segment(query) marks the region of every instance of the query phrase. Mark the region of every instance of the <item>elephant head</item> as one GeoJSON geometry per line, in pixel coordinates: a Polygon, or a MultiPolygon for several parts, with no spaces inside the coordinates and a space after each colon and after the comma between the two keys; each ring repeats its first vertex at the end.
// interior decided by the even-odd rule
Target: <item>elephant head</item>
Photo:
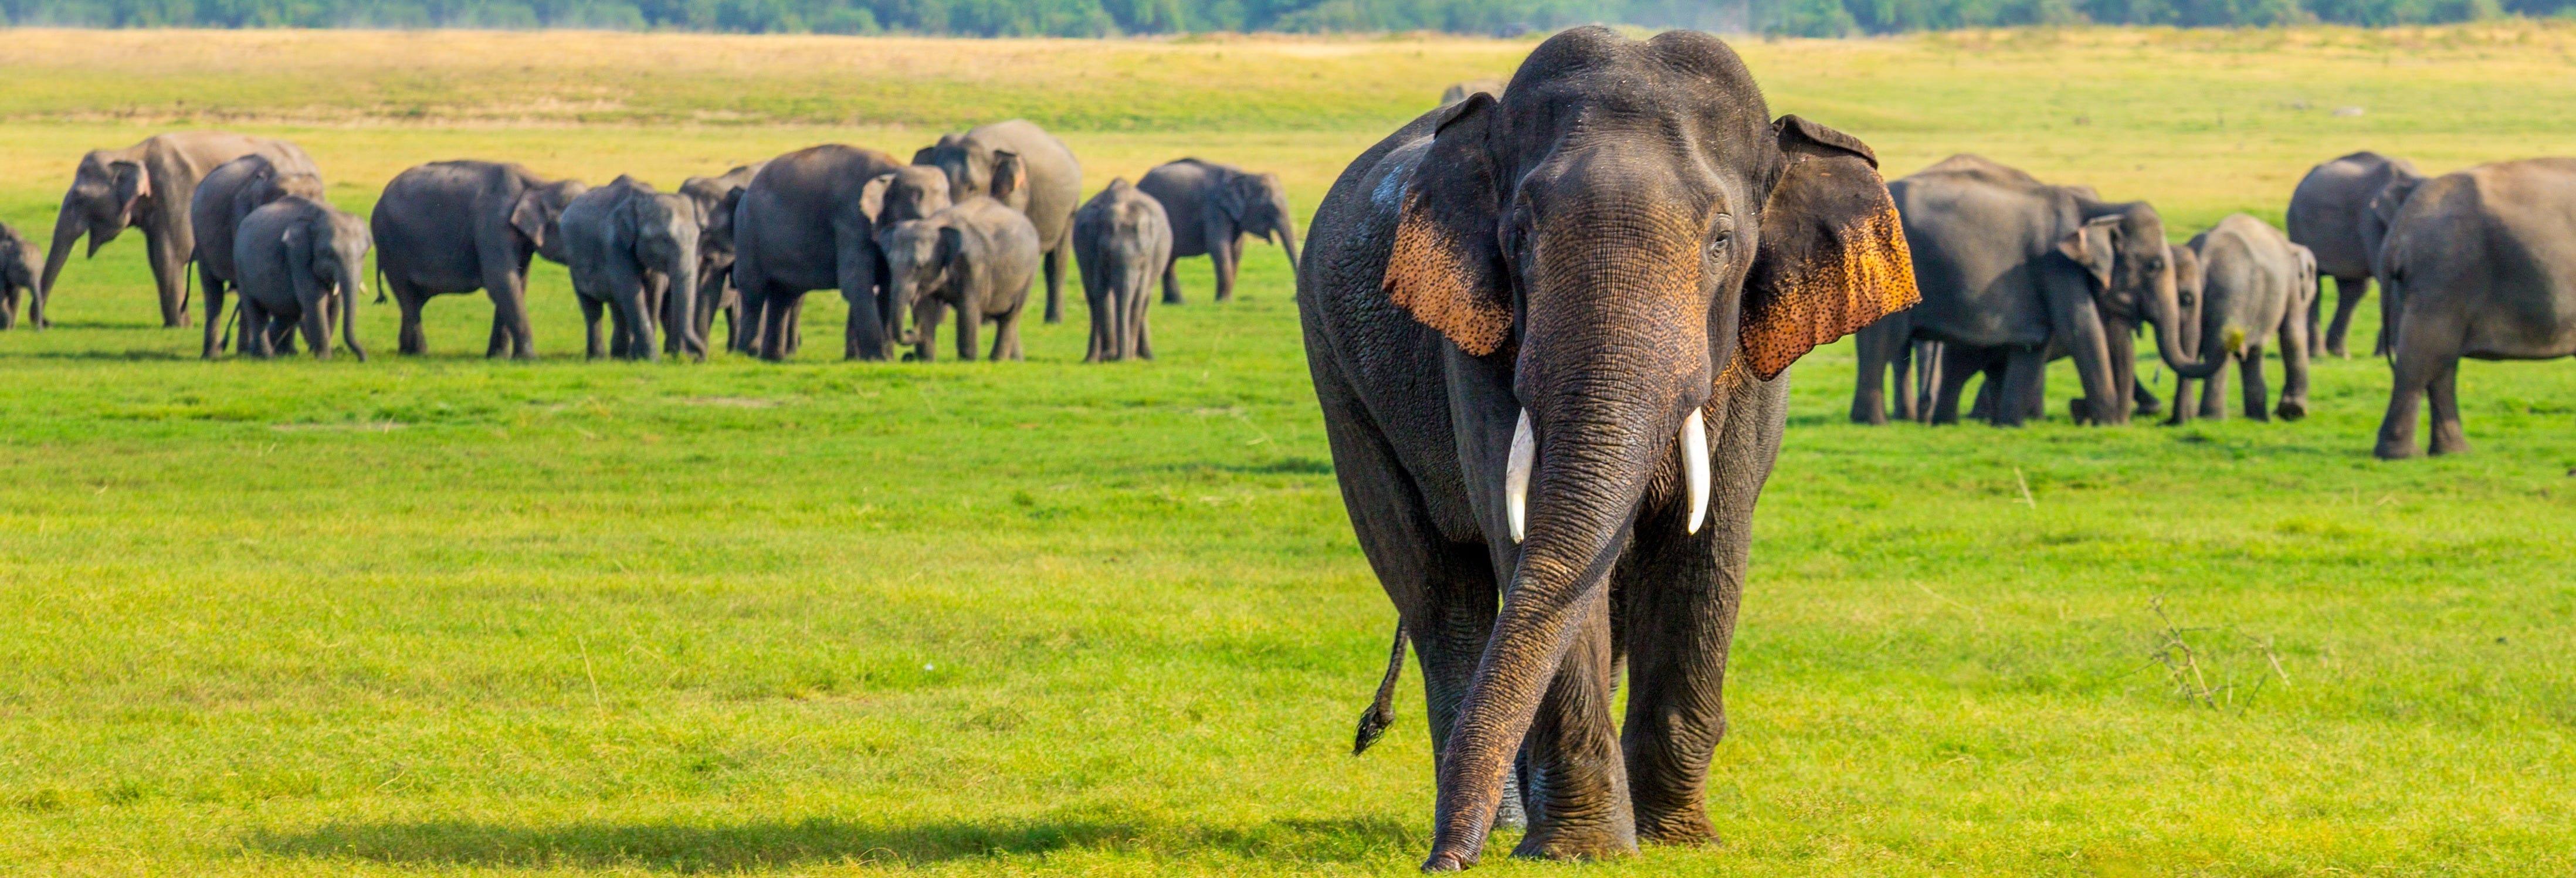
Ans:
{"type": "Polygon", "coordinates": [[[343,343],[362,361],[367,357],[354,332],[354,304],[365,291],[362,278],[366,256],[373,244],[367,220],[316,201],[301,199],[307,203],[298,221],[286,229],[283,240],[288,252],[288,267],[300,298],[315,302],[336,298],[343,343]]]}
{"type": "MultiPolygon", "coordinates": [[[[2143,323],[2155,326],[2159,354],[2167,366],[2188,378],[2201,379],[2212,373],[2224,363],[2208,364],[2188,359],[2189,347],[2177,336],[2185,317],[2180,304],[2173,248],[2168,244],[2159,213],[2146,202],[2100,204],[2085,200],[2086,212],[2092,216],[2057,242],[2057,251],[2082,269],[2094,293],[2096,306],[2108,336],[2123,338],[2113,350],[2123,350],[2128,329],[2143,323]]],[[[2110,374],[2110,363],[2096,363],[2100,374],[2110,374]]],[[[2125,420],[2125,412],[2107,416],[2107,420],[2125,420]]]]}
{"type": "Polygon", "coordinates": [[[954,200],[961,200],[975,194],[986,194],[1024,212],[1027,208],[1027,190],[1024,173],[1017,161],[1011,161],[1004,167],[1006,157],[1017,159],[1013,154],[962,134],[945,134],[935,145],[916,152],[911,164],[938,168],[947,176],[949,196],[954,200]]]}
{"type": "Polygon", "coordinates": [[[549,261],[564,265],[569,259],[559,224],[561,214],[572,200],[590,188],[579,180],[541,181],[530,180],[510,207],[509,224],[536,247],[538,254],[549,261]]]}
{"type": "Polygon", "coordinates": [[[628,225],[634,244],[635,257],[641,265],[664,274],[669,286],[661,320],[666,332],[682,335],[683,350],[704,352],[703,340],[695,338],[694,309],[698,290],[698,272],[703,225],[696,203],[684,195],[643,191],[626,201],[626,215],[618,221],[628,225]]]}
{"type": "Polygon", "coordinates": [[[965,278],[962,264],[963,234],[936,217],[897,222],[881,229],[876,240],[887,262],[887,320],[892,337],[909,344],[917,336],[905,323],[922,298],[933,297],[965,278]]]}
{"type": "Polygon", "coordinates": [[[1274,173],[1232,175],[1216,193],[1217,207],[1234,221],[1242,232],[1259,236],[1266,242],[1277,242],[1283,247],[1289,260],[1293,277],[1298,260],[1295,225],[1282,180],[1274,173]]]}
{"type": "Polygon", "coordinates": [[[60,205],[52,240],[43,271],[42,288],[49,291],[57,278],[72,244],[85,234],[90,238],[86,256],[91,256],[130,226],[153,193],[153,177],[136,152],[129,150],[97,150],[86,154],[76,169],[75,179],[60,205]]]}
{"type": "Polygon", "coordinates": [[[0,330],[14,327],[23,295],[32,295],[35,288],[40,267],[33,262],[36,253],[32,244],[24,239],[12,228],[0,224],[0,330]]]}
{"type": "Polygon", "coordinates": [[[2177,340],[2183,350],[2199,351],[2200,318],[2204,293],[2204,269],[2193,246],[2170,248],[2176,276],[2177,300],[2177,340]]]}
{"type": "Polygon", "coordinates": [[[876,207],[868,212],[880,224],[890,224],[926,218],[953,203],[949,176],[940,168],[921,165],[911,165],[881,176],[871,182],[871,197],[876,207]]]}
{"type": "Polygon", "coordinates": [[[1508,769],[1548,682],[1575,640],[1578,609],[1598,600],[1626,540],[1644,515],[1671,515],[1698,534],[1707,514],[1711,460],[1703,408],[1739,383],[1778,377],[1797,357],[1919,300],[1899,219],[1870,149],[1854,137],[1793,115],[1774,119],[1741,58],[1713,35],[1672,30],[1640,43],[1591,26],[1562,32],[1533,51],[1501,99],[1479,92],[1442,111],[1402,190],[1379,188],[1398,216],[1382,281],[1390,300],[1507,382],[1518,420],[1501,483],[1473,489],[1500,494],[1519,553],[1482,661],[1465,694],[1439,766],[1438,840],[1426,869],[1457,869],[1476,859],[1508,769]]]}
{"type": "Polygon", "coordinates": [[[2374,275],[2379,276],[2385,286],[2385,275],[2380,264],[2379,254],[2393,220],[2412,194],[2427,179],[2408,168],[2391,167],[2391,178],[2368,202],[2359,223],[2359,233],[2374,275]]]}

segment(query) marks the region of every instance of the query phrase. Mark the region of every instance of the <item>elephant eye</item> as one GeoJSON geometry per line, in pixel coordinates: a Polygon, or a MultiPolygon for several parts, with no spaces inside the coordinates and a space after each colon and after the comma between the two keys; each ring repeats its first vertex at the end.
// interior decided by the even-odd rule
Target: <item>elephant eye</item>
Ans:
{"type": "Polygon", "coordinates": [[[1731,214],[1719,213],[1712,220],[1708,250],[1711,258],[1723,259],[1736,230],[1736,223],[1731,214]]]}

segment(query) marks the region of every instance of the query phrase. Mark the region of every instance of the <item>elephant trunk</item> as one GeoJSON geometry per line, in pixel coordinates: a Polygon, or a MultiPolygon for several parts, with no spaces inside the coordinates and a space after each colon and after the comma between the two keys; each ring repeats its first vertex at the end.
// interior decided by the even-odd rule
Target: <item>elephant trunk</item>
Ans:
{"type": "MultiPolygon", "coordinates": [[[[2179,358],[2192,347],[2183,340],[2181,325],[2187,316],[2181,306],[2175,284],[2168,280],[2159,284],[2155,295],[2147,299],[2146,316],[2155,326],[2159,357],[2167,367],[2183,379],[2202,380],[2214,374],[2228,362],[2224,355],[2211,356],[2208,332],[2202,332],[2197,361],[2179,358]]],[[[2211,313],[2205,281],[2198,306],[2201,313],[2211,313]]]]}
{"type": "MultiPolygon", "coordinates": [[[[40,305],[45,302],[67,260],[71,247],[87,230],[85,219],[73,204],[67,202],[59,212],[48,254],[41,272],[40,282],[35,292],[35,301],[40,305]]],[[[41,321],[36,324],[40,327],[44,325],[41,321]]]]}
{"type": "Polygon", "coordinates": [[[359,267],[351,261],[343,260],[337,269],[338,307],[341,325],[341,340],[355,358],[362,362],[366,361],[366,354],[357,337],[355,330],[354,310],[359,297],[365,292],[359,267]]]}
{"type": "Polygon", "coordinates": [[[1278,238],[1287,256],[1292,274],[1292,286],[1295,281],[1300,261],[1298,246],[1293,224],[1283,222],[1278,231],[1278,238]]]}
{"type": "Polygon", "coordinates": [[[706,353],[705,342],[697,333],[695,317],[699,292],[699,270],[701,266],[697,245],[692,238],[682,238],[664,271],[670,288],[660,316],[665,333],[679,338],[679,352],[703,361],[706,353]]]}

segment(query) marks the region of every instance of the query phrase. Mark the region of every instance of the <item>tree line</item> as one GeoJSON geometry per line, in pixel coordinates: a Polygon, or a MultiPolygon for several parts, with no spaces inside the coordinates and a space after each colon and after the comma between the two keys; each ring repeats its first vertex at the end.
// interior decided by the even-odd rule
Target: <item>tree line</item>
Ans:
{"type": "Polygon", "coordinates": [[[2465,21],[2508,16],[2576,16],[2576,0],[0,0],[0,12],[11,25],[114,27],[327,27],[666,30],[745,33],[905,33],[980,36],[1099,36],[1217,32],[1329,32],[1426,31],[1511,35],[1592,22],[1804,36],[1834,36],[1996,26],[2099,24],[2257,27],[2319,21],[2372,26],[2465,21]]]}

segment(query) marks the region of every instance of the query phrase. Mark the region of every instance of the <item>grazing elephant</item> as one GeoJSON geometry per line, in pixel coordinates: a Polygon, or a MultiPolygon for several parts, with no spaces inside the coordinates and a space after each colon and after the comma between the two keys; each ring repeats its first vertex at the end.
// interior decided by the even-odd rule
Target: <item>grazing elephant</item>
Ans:
{"type": "Polygon", "coordinates": [[[14,328],[22,300],[32,300],[38,289],[37,249],[13,228],[0,223],[0,330],[14,328]]]}
{"type": "Polygon", "coordinates": [[[2432,410],[2432,454],[2466,452],[2455,388],[2459,358],[2537,360],[2576,355],[2576,211],[2576,158],[2541,158],[2482,165],[2422,182],[2394,212],[2377,259],[2395,383],[2374,451],[2379,458],[2414,457],[2418,404],[2429,390],[2432,410]]]}
{"type": "MultiPolygon", "coordinates": [[[[190,216],[196,243],[191,254],[205,298],[205,335],[201,356],[210,360],[220,355],[225,345],[221,316],[227,289],[235,284],[234,252],[235,232],[240,222],[259,207],[292,195],[320,202],[324,197],[324,186],[317,174],[282,170],[265,155],[251,154],[230,161],[214,169],[199,182],[191,199],[190,216]]],[[[282,333],[271,342],[292,352],[291,334],[282,333]]]]}
{"type": "Polygon", "coordinates": [[[879,234],[886,257],[893,317],[899,322],[907,309],[914,309],[916,360],[934,361],[935,337],[944,311],[953,308],[958,313],[956,347],[959,359],[972,362],[976,357],[978,331],[984,322],[996,323],[996,336],[987,358],[994,361],[1023,359],[1018,323],[1043,256],[1040,234],[1027,216],[991,196],[972,196],[922,219],[893,223],[879,234]]]}
{"type": "MultiPolygon", "coordinates": [[[[735,208],[741,193],[765,162],[735,168],[719,176],[691,176],[684,181],[678,193],[694,202],[701,224],[698,248],[700,265],[696,277],[695,307],[690,322],[690,331],[703,343],[712,338],[714,316],[720,311],[726,316],[729,350],[738,350],[746,335],[741,322],[741,302],[731,274],[735,255],[732,227],[735,208]]],[[[666,332],[666,353],[676,353],[682,335],[666,332]]]]}
{"type": "Polygon", "coordinates": [[[90,257],[128,226],[139,227],[145,236],[148,262],[155,278],[165,328],[187,325],[185,265],[196,244],[191,225],[191,198],[201,178],[226,162],[251,153],[266,156],[279,167],[293,172],[317,173],[311,159],[299,147],[284,141],[207,130],[158,135],[121,150],[95,150],[85,155],[62,202],[40,281],[30,303],[30,323],[38,329],[51,325],[46,313],[49,297],[73,243],[87,233],[90,257]]]}
{"type": "Polygon", "coordinates": [[[1440,107],[1445,108],[1465,100],[1470,94],[1485,93],[1499,98],[1504,93],[1508,83],[1500,79],[1478,79],[1454,83],[1445,88],[1441,98],[1440,107]]]}
{"type": "MultiPolygon", "coordinates": [[[[2045,364],[2052,355],[2072,356],[2085,389],[2079,422],[2125,424],[2137,399],[2132,335],[2141,322],[2156,326],[2159,351],[2174,370],[2201,379],[2218,365],[2177,361],[2183,350],[2175,340],[2177,301],[2170,255],[2158,213],[2144,202],[2104,202],[2084,188],[2046,185],[2025,173],[1973,155],[1957,155],[1888,185],[1903,218],[1922,301],[1907,318],[1912,337],[1943,342],[1938,387],[1929,418],[1933,424],[1957,423],[1959,393],[1970,376],[1983,372],[1998,391],[1985,406],[1995,426],[2016,426],[2041,410],[2045,364]]],[[[1854,415],[1860,415],[1875,382],[1864,381],[1855,394],[1854,415]]],[[[1862,375],[1884,367],[1864,356],[1862,375]]]]}
{"type": "Polygon", "coordinates": [[[233,261],[241,297],[239,337],[245,352],[264,358],[275,354],[271,321],[300,326],[306,343],[316,358],[327,359],[331,356],[330,320],[336,314],[341,325],[342,341],[361,362],[367,357],[354,331],[354,304],[364,292],[361,270],[372,241],[367,221],[321,201],[291,195],[261,207],[244,218],[236,230],[233,261]]]}
{"type": "MultiPolygon", "coordinates": [[[[2350,321],[2366,293],[2372,277],[2377,245],[2386,228],[2385,220],[2370,209],[2372,198],[2392,184],[2411,186],[2424,178],[2408,160],[2362,151],[2336,158],[2312,168],[2295,188],[2285,217],[2288,241],[2310,248],[2316,257],[2320,275],[2334,277],[2337,291],[2336,309],[2330,325],[2322,325],[2322,294],[2312,297],[2307,332],[2310,356],[2348,356],[2346,342],[2350,321]]],[[[2375,353],[2385,353],[2384,333],[2375,353]]]]}
{"type": "Polygon", "coordinates": [[[1091,320],[1090,338],[1085,359],[1091,362],[1153,357],[1147,318],[1154,280],[1170,262],[1174,233],[1165,209],[1155,198],[1119,177],[1075,213],[1074,243],[1091,320]]]}
{"type": "Polygon", "coordinates": [[[962,200],[975,193],[994,194],[1001,182],[993,170],[1001,152],[1017,155],[1027,180],[1004,203],[1023,212],[1038,230],[1045,252],[1044,273],[1046,284],[1045,323],[1061,323],[1064,273],[1071,256],[1071,216],[1081,202],[1081,166],[1067,145],[1034,124],[1020,119],[976,127],[962,134],[944,134],[936,144],[916,152],[912,164],[940,167],[949,178],[951,198],[962,200]]]}
{"type": "Polygon", "coordinates": [[[732,225],[736,253],[733,274],[742,296],[745,325],[752,327],[742,350],[775,361],[794,355],[801,332],[798,317],[804,295],[813,290],[837,289],[850,306],[844,341],[844,357],[853,360],[882,360],[888,357],[890,333],[897,328],[882,300],[883,257],[876,244],[875,199],[882,196],[885,178],[904,166],[884,152],[829,143],[782,155],[766,163],[739,196],[732,225]]]}
{"type": "MultiPolygon", "coordinates": [[[[1476,862],[1510,775],[1519,777],[1529,827],[1515,853],[1562,858],[1624,855],[1642,840],[1689,844],[1713,839],[1705,805],[1706,769],[1726,725],[1720,693],[1757,498],[1784,434],[1789,364],[1803,354],[1916,300],[1903,234],[1868,147],[1848,135],[1794,116],[1769,119],[1764,98],[1737,54],[1713,35],[1675,29],[1640,43],[1597,25],[1559,32],[1530,53],[1503,99],[1481,93],[1415,120],[1363,153],[1336,181],[1315,217],[1298,295],[1307,353],[1345,503],[1361,544],[1423,664],[1438,790],[1435,836],[1425,871],[1457,870],[1476,862]],[[1613,721],[1614,676],[1626,668],[1625,727],[1613,721]]],[[[1360,740],[1380,727],[1373,707],[1360,740]]]]}
{"type": "Polygon", "coordinates": [[[525,295],[527,271],[532,254],[563,265],[567,260],[558,221],[566,205],[589,188],[578,180],[546,180],[521,165],[468,160],[430,163],[407,169],[387,184],[371,217],[371,229],[379,248],[378,273],[402,310],[399,351],[414,355],[427,353],[420,312],[431,296],[485,290],[495,307],[486,357],[534,358],[535,354],[525,295]]]}
{"type": "Polygon", "coordinates": [[[1178,259],[1208,254],[1214,263],[1217,302],[1231,301],[1241,259],[1244,234],[1257,235],[1266,242],[1275,240],[1284,248],[1293,276],[1298,260],[1295,223],[1282,182],[1275,173],[1254,174],[1226,165],[1186,158],[1154,168],[1135,185],[1163,205],[1173,226],[1173,257],[1162,273],[1165,304],[1179,304],[1182,300],[1175,268],[1178,259]]]}
{"type": "Polygon", "coordinates": [[[559,222],[568,256],[571,278],[586,321],[586,356],[595,359],[608,354],[623,359],[657,359],[661,351],[653,341],[657,324],[679,339],[675,351],[704,360],[705,342],[694,333],[696,283],[701,265],[698,250],[702,230],[695,202],[686,196],[656,192],[650,185],[623,174],[611,183],[585,192],[566,205],[559,222]],[[613,308],[614,342],[603,347],[600,326],[603,309],[613,308]]]}
{"type": "MultiPolygon", "coordinates": [[[[2277,412],[2283,420],[2296,421],[2306,416],[2310,349],[2304,307],[2316,294],[2317,263],[2311,252],[2260,220],[2242,213],[2228,216],[2175,251],[2178,262],[2185,251],[2195,255],[2184,271],[2200,275],[2183,285],[2193,288],[2194,300],[2184,307],[2197,313],[2198,328],[2177,338],[2200,343],[2195,356],[2200,363],[2239,361],[2245,417],[2267,421],[2268,388],[2263,375],[2264,339],[2278,337],[2285,381],[2277,412]]],[[[2225,418],[2224,394],[2225,370],[2220,368],[2204,380],[2198,410],[2200,418],[2225,418]]],[[[2173,412],[2167,423],[2179,424],[2191,419],[2191,379],[2178,377],[2173,412]]]]}

